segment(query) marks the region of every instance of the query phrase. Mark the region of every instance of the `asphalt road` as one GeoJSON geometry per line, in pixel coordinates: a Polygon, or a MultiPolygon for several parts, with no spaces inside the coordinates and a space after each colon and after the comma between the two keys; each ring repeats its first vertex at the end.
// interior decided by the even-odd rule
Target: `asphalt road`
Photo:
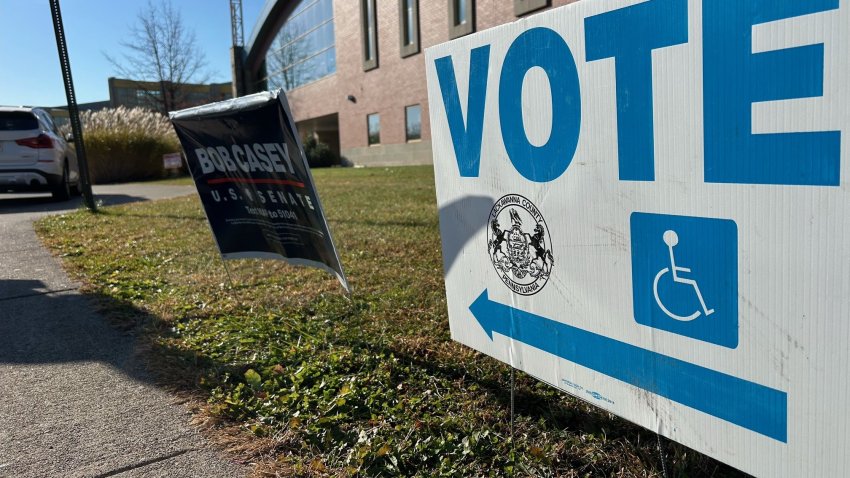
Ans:
{"type": "MultiPolygon", "coordinates": [[[[31,226],[34,219],[44,215],[82,207],[79,199],[56,204],[44,195],[0,195],[0,477],[223,477],[246,476],[248,468],[231,462],[209,447],[189,422],[191,417],[187,409],[166,392],[154,386],[134,351],[134,337],[110,326],[77,290],[79,285],[68,278],[57,260],[40,244],[31,226]]],[[[191,194],[193,187],[138,185],[96,186],[95,193],[105,205],[191,194]]]]}

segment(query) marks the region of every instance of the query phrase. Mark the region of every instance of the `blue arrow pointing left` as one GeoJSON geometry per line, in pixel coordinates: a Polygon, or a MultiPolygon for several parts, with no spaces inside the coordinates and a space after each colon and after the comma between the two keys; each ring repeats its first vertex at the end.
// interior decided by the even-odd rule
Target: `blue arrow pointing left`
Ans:
{"type": "Polygon", "coordinates": [[[787,393],[778,390],[574,327],[489,300],[487,289],[469,306],[472,313],[491,339],[495,332],[624,382],[638,387],[713,416],[782,442],[787,442],[787,393]]]}

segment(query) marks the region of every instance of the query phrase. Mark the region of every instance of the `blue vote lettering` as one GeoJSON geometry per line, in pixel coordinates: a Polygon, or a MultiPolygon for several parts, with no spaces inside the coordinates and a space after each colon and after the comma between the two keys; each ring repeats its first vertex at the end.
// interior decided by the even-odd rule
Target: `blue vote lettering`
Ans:
{"type": "Polygon", "coordinates": [[[450,56],[437,59],[435,65],[459,171],[462,177],[478,177],[479,173],[481,145],[482,141],[490,46],[486,45],[472,50],[470,56],[470,67],[466,122],[463,117],[454,67],[450,56]]]}
{"type": "Polygon", "coordinates": [[[840,131],[763,134],[752,134],[752,103],[823,96],[824,48],[822,44],[752,54],[752,29],[754,25],[838,8],[839,0],[751,0],[747,1],[703,0],[704,67],[705,181],[715,183],[838,186],[840,178],[840,131]]]}
{"type": "MultiPolygon", "coordinates": [[[[817,44],[752,54],[753,26],[836,9],[840,0],[703,0],[703,38],[704,180],[709,183],[838,186],[840,182],[841,131],[825,131],[752,134],[752,105],[757,103],[823,96],[824,74],[824,44],[817,44]]],[[[567,170],[575,154],[581,130],[581,91],[575,60],[568,44],[555,30],[539,27],[522,32],[508,48],[500,73],[498,99],[501,133],[507,155],[514,168],[527,180],[544,183],[556,180],[567,170]],[[546,144],[534,147],[528,139],[522,117],[522,87],[529,70],[540,67],[546,74],[550,84],[552,103],[552,130],[546,144]]],[[[652,50],[688,43],[688,0],[652,0],[585,18],[586,61],[615,59],[619,179],[626,181],[655,181],[652,75],[652,50]]],[[[460,176],[479,177],[490,51],[490,44],[471,50],[466,119],[462,112],[452,56],[435,59],[436,70],[460,176]]]]}
{"type": "Polygon", "coordinates": [[[510,161],[521,175],[534,182],[549,182],[561,176],[570,165],[578,143],[581,121],[581,104],[579,80],[576,65],[570,48],[559,34],[548,28],[534,28],[524,32],[514,41],[506,54],[500,80],[499,95],[500,122],[503,140],[510,161]],[[522,87],[527,74],[533,67],[539,67],[546,73],[550,85],[552,104],[552,130],[546,144],[538,147],[529,142],[523,121],[522,108],[522,87]]]}
{"type": "Polygon", "coordinates": [[[586,55],[588,62],[614,57],[616,82],[619,179],[629,181],[655,181],[652,76],[652,50],[688,42],[688,23],[687,0],[653,0],[644,3],[588,17],[585,21],[586,55]]]}

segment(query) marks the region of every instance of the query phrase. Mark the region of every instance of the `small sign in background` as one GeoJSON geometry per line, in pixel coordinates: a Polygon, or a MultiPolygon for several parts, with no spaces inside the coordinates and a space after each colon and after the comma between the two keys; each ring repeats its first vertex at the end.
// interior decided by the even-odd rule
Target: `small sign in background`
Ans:
{"type": "Polygon", "coordinates": [[[163,165],[164,169],[169,170],[176,169],[180,169],[183,165],[181,153],[169,153],[163,155],[163,165]]]}

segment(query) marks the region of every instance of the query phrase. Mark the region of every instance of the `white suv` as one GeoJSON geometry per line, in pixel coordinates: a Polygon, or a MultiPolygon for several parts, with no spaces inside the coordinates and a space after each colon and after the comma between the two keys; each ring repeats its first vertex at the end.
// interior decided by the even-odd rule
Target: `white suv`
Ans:
{"type": "Polygon", "coordinates": [[[0,192],[21,191],[51,191],[55,200],[67,200],[72,192],[80,193],[80,178],[77,160],[74,149],[69,143],[73,138],[63,138],[50,115],[42,109],[27,107],[0,107],[0,192]]]}

